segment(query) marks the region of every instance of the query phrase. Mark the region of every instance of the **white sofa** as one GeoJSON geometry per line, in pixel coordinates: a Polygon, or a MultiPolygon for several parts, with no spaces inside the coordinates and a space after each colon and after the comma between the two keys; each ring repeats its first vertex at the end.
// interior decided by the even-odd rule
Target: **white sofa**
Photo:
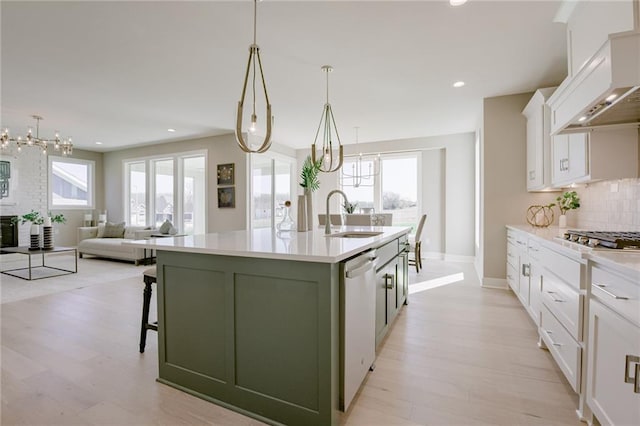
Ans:
{"type": "Polygon", "coordinates": [[[151,234],[158,231],[142,226],[126,226],[123,238],[98,238],[98,226],[93,227],[78,227],[78,240],[77,249],[79,258],[86,254],[100,257],[133,261],[135,265],[139,265],[141,261],[149,259],[151,255],[150,251],[146,251],[142,248],[131,247],[122,244],[123,241],[149,238],[151,234]]]}

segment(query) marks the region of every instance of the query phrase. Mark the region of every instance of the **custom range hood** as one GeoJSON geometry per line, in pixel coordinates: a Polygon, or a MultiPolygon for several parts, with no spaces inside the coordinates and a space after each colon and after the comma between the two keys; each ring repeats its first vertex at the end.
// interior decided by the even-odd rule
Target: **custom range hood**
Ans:
{"type": "Polygon", "coordinates": [[[590,60],[573,77],[569,77],[561,84],[548,101],[551,111],[551,135],[579,132],[598,127],[640,126],[640,31],[636,30],[628,32],[611,34],[608,39],[590,60]]]}

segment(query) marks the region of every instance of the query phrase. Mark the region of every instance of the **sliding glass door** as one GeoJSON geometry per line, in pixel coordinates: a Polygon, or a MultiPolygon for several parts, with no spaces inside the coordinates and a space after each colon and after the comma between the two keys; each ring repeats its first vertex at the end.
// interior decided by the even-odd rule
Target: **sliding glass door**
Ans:
{"type": "Polygon", "coordinates": [[[284,212],[284,202],[292,200],[294,181],[293,174],[295,159],[273,153],[271,154],[251,155],[251,196],[250,221],[252,229],[265,228],[273,228],[278,221],[282,220],[284,212]]]}

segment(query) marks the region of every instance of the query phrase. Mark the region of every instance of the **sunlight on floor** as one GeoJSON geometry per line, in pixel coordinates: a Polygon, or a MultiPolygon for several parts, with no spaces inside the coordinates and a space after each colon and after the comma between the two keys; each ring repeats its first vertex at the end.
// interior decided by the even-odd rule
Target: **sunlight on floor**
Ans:
{"type": "Polygon", "coordinates": [[[418,282],[409,286],[409,294],[417,293],[423,291],[442,286],[462,281],[464,280],[464,275],[463,271],[458,273],[452,274],[432,279],[426,281],[418,282]]]}

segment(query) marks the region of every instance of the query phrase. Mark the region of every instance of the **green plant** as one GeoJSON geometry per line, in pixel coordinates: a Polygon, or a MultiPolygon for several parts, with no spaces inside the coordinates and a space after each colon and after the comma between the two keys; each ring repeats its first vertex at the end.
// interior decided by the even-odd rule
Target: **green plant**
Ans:
{"type": "Polygon", "coordinates": [[[357,202],[355,203],[345,202],[344,204],[343,202],[343,207],[347,214],[353,214],[358,204],[357,202]]]}
{"type": "Polygon", "coordinates": [[[62,224],[66,223],[66,219],[63,214],[61,214],[53,215],[50,211],[49,214],[50,219],[51,217],[51,222],[54,223],[58,223],[62,224]]]}
{"type": "Polygon", "coordinates": [[[320,184],[319,181],[318,176],[322,160],[319,160],[315,163],[312,162],[311,156],[307,156],[303,164],[301,172],[301,179],[300,186],[307,190],[312,192],[318,189],[320,184]]]}
{"type": "Polygon", "coordinates": [[[557,204],[560,210],[563,216],[568,210],[576,209],[580,207],[580,199],[576,191],[568,191],[559,196],[556,198],[557,204]]]}
{"type": "Polygon", "coordinates": [[[44,217],[41,216],[40,213],[34,210],[29,211],[31,212],[25,214],[21,216],[14,217],[12,220],[13,223],[20,222],[20,224],[24,224],[28,222],[37,225],[41,225],[44,221],[44,217]]]}

